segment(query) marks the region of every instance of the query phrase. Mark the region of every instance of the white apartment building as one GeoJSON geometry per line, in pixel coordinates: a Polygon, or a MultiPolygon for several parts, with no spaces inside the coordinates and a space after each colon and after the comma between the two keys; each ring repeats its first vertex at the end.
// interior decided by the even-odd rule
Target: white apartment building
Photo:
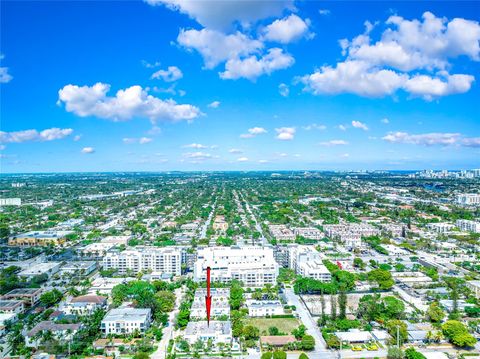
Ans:
{"type": "Polygon", "coordinates": [[[342,242],[348,247],[356,248],[361,246],[362,242],[361,238],[380,234],[380,230],[374,227],[369,224],[361,223],[352,223],[348,224],[344,224],[324,225],[324,230],[326,235],[330,238],[335,238],[342,242]]]}
{"type": "Polygon", "coordinates": [[[480,194],[461,194],[459,195],[458,195],[456,200],[458,204],[465,205],[480,205],[480,194]]]}
{"type": "Polygon", "coordinates": [[[142,308],[120,307],[121,308],[112,309],[107,313],[101,323],[101,330],[104,335],[115,334],[129,334],[134,332],[137,330],[141,333],[145,332],[151,324],[151,309],[147,308],[142,308]]]}
{"type": "Polygon", "coordinates": [[[196,282],[205,281],[206,277],[206,268],[211,267],[211,281],[228,282],[235,279],[240,281],[247,287],[262,287],[266,284],[271,284],[275,286],[279,270],[279,266],[274,257],[274,253],[272,247],[259,247],[251,246],[243,247],[234,246],[230,247],[210,247],[198,250],[197,259],[194,265],[194,279],[196,282]]]}
{"type": "Polygon", "coordinates": [[[263,317],[267,316],[280,315],[284,314],[283,306],[279,300],[247,300],[246,305],[248,309],[250,317],[263,317]]]}
{"type": "Polygon", "coordinates": [[[318,229],[314,227],[296,227],[298,228],[294,228],[293,232],[295,236],[301,236],[308,239],[319,240],[323,239],[323,233],[318,229]]]}
{"type": "Polygon", "coordinates": [[[156,247],[146,247],[137,247],[118,252],[108,252],[103,259],[103,266],[104,270],[115,269],[121,274],[125,274],[128,270],[134,273],[149,271],[165,273],[173,275],[181,275],[181,250],[177,248],[171,247],[160,248],[156,247]]]}
{"type": "Polygon", "coordinates": [[[465,283],[467,287],[468,288],[472,291],[473,295],[474,293],[475,298],[479,299],[480,297],[480,281],[468,281],[465,283]]]}
{"type": "Polygon", "coordinates": [[[303,246],[293,246],[289,248],[289,267],[294,270],[298,274],[302,276],[311,278],[325,282],[331,282],[331,274],[323,263],[321,254],[312,246],[303,246]]]}
{"type": "Polygon", "coordinates": [[[294,241],[296,238],[295,234],[285,225],[281,224],[283,225],[269,225],[269,230],[272,236],[276,239],[280,241],[294,241]]]}
{"type": "Polygon", "coordinates": [[[84,295],[73,298],[61,307],[62,311],[68,315],[87,315],[92,314],[96,310],[101,308],[105,308],[107,304],[107,298],[102,296],[92,295],[84,295]]]}
{"type": "Polygon", "coordinates": [[[22,200],[21,202],[21,198],[0,198],[0,206],[21,206],[22,200]]]}
{"type": "MultiPolygon", "coordinates": [[[[230,306],[229,302],[230,294],[230,288],[212,288],[210,293],[212,298],[211,311],[211,317],[230,316],[230,306]]],[[[190,317],[193,318],[205,320],[206,319],[206,315],[205,298],[207,293],[205,288],[198,288],[195,292],[195,294],[191,309],[190,317]]]]}
{"type": "Polygon", "coordinates": [[[469,220],[457,220],[456,223],[456,225],[460,230],[465,231],[477,233],[480,233],[480,222],[477,222],[469,220]]]}
{"type": "Polygon", "coordinates": [[[199,340],[203,342],[207,342],[208,340],[212,340],[213,344],[216,345],[220,343],[227,344],[231,344],[233,340],[232,334],[231,321],[210,321],[209,326],[206,321],[192,322],[191,320],[188,324],[185,330],[184,338],[192,345],[199,340]]]}
{"type": "Polygon", "coordinates": [[[432,231],[439,233],[446,233],[451,231],[451,230],[456,227],[452,224],[448,223],[429,223],[428,225],[427,223],[427,228],[432,231]]]}

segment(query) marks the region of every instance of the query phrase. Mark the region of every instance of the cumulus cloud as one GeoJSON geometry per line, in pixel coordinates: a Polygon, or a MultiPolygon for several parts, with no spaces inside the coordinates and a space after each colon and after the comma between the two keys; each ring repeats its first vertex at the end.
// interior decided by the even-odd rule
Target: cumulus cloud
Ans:
{"type": "Polygon", "coordinates": [[[448,65],[448,59],[464,55],[475,61],[480,60],[480,24],[476,21],[472,21],[461,18],[456,18],[450,21],[445,18],[437,17],[430,12],[425,12],[420,20],[416,19],[408,20],[396,15],[389,17],[386,22],[387,28],[383,33],[379,41],[372,43],[369,33],[370,28],[367,27],[367,33],[358,36],[351,41],[344,42],[344,48],[350,58],[367,61],[373,65],[388,66],[404,71],[410,71],[416,69],[445,69],[448,65]]]}
{"type": "Polygon", "coordinates": [[[389,124],[389,119],[388,118],[384,118],[380,121],[384,124],[389,124]]]}
{"type": "Polygon", "coordinates": [[[245,78],[254,81],[260,76],[264,74],[270,75],[274,71],[287,68],[293,65],[295,61],[293,57],[279,48],[272,48],[264,55],[259,57],[255,55],[242,59],[238,58],[231,59],[227,61],[224,72],[220,73],[220,77],[223,79],[234,79],[245,78]]]}
{"type": "Polygon", "coordinates": [[[241,157],[236,160],[239,162],[245,162],[249,160],[247,157],[241,157]]]}
{"type": "Polygon", "coordinates": [[[39,131],[35,129],[25,130],[20,131],[8,132],[0,131],[0,143],[20,143],[34,141],[42,142],[62,139],[69,136],[73,133],[73,129],[69,128],[62,129],[58,128],[52,128],[39,131]]]}
{"type": "Polygon", "coordinates": [[[279,91],[280,95],[284,97],[288,97],[290,92],[289,89],[288,85],[281,83],[279,86],[279,91]]]}
{"type": "Polygon", "coordinates": [[[368,126],[366,124],[359,121],[354,120],[354,121],[351,122],[352,126],[355,128],[357,128],[362,129],[366,131],[368,130],[368,126]]]}
{"type": "Polygon", "coordinates": [[[461,139],[461,133],[437,133],[415,134],[410,134],[406,132],[399,132],[391,132],[382,138],[384,140],[391,143],[400,143],[420,145],[428,146],[439,145],[453,145],[458,143],[461,139]]]}
{"type": "Polygon", "coordinates": [[[258,52],[264,46],[261,41],[255,40],[238,31],[232,34],[225,34],[219,31],[204,29],[199,30],[191,29],[189,30],[181,30],[177,38],[179,44],[189,50],[193,49],[199,52],[203,57],[206,69],[211,69],[225,61],[258,52]]]}
{"type": "Polygon", "coordinates": [[[201,161],[205,160],[210,159],[213,157],[211,154],[199,151],[195,152],[191,152],[185,153],[182,155],[186,158],[191,159],[197,161],[201,161]]]}
{"type": "Polygon", "coordinates": [[[386,69],[371,68],[369,64],[363,61],[345,61],[337,64],[336,67],[324,66],[317,70],[311,74],[303,76],[300,80],[305,86],[305,90],[309,91],[316,95],[325,94],[331,94],[352,93],[367,97],[382,97],[386,95],[390,95],[397,91],[408,78],[408,75],[399,74],[394,71],[386,69]]]}
{"type": "Polygon", "coordinates": [[[145,144],[149,143],[153,141],[153,139],[148,137],[143,137],[139,138],[123,138],[123,142],[126,144],[133,144],[137,143],[142,145],[145,144]]]}
{"type": "Polygon", "coordinates": [[[13,76],[9,74],[9,70],[8,67],[0,67],[0,83],[6,83],[10,82],[13,78],[13,76]]]}
{"type": "Polygon", "coordinates": [[[387,28],[378,41],[372,41],[370,33],[374,26],[366,21],[366,31],[351,40],[341,39],[340,44],[345,60],[333,66],[323,66],[311,74],[303,76],[299,80],[305,85],[305,89],[315,94],[332,94],[351,93],[366,97],[382,97],[393,94],[401,89],[414,97],[420,97],[428,101],[444,96],[464,93],[470,90],[474,77],[467,74],[449,74],[446,70],[451,68],[450,60],[463,55],[473,61],[480,61],[480,27],[479,22],[458,18],[449,21],[445,18],[439,18],[429,12],[425,12],[421,20],[407,20],[397,15],[389,17],[385,23],[387,28]]]}
{"type": "Polygon", "coordinates": [[[260,0],[238,1],[226,1],[206,0],[202,1],[194,0],[144,0],[151,5],[164,5],[170,9],[187,15],[205,27],[216,29],[228,29],[232,23],[237,22],[248,26],[250,24],[262,19],[276,16],[280,16],[285,9],[295,10],[293,0],[287,0],[265,1],[260,0]]]}
{"type": "Polygon", "coordinates": [[[277,134],[276,138],[280,140],[292,140],[294,137],[296,130],[294,127],[280,127],[282,128],[277,128],[274,130],[278,133],[277,134]]]}
{"type": "Polygon", "coordinates": [[[129,120],[135,117],[142,117],[150,119],[153,122],[164,120],[175,121],[188,120],[192,120],[201,115],[201,111],[195,106],[188,104],[177,104],[173,99],[163,100],[148,94],[148,92],[137,85],[117,91],[115,97],[106,96],[110,89],[110,85],[102,83],[97,83],[92,86],[87,86],[67,85],[59,90],[59,102],[64,104],[67,111],[75,114],[81,117],[94,116],[115,121],[122,121],[129,120]]]}
{"type": "Polygon", "coordinates": [[[267,131],[265,128],[261,127],[255,127],[248,129],[248,133],[239,135],[242,138],[251,138],[261,134],[267,133],[267,131]]]}
{"type": "Polygon", "coordinates": [[[91,154],[95,152],[95,149],[92,147],[84,147],[81,151],[81,153],[86,154],[91,154]]]}
{"type": "Polygon", "coordinates": [[[469,91],[474,80],[474,76],[461,74],[451,75],[447,74],[444,79],[440,78],[435,78],[425,75],[417,75],[407,80],[404,85],[404,89],[414,96],[418,96],[423,98],[426,100],[431,100],[438,97],[454,94],[461,94],[469,91]]]}
{"type": "Polygon", "coordinates": [[[211,102],[208,106],[209,108],[213,108],[215,109],[219,107],[221,103],[220,101],[215,101],[211,102]]]}
{"type": "Polygon", "coordinates": [[[469,147],[480,148],[480,137],[477,137],[473,138],[464,138],[461,140],[461,144],[466,147],[469,147]]]}
{"type": "Polygon", "coordinates": [[[318,143],[322,146],[329,147],[335,146],[348,145],[348,142],[344,140],[331,140],[329,141],[322,142],[318,143]]]}
{"type": "Polygon", "coordinates": [[[302,129],[309,131],[312,130],[326,130],[327,127],[324,125],[314,123],[306,126],[302,126],[302,129]]]}
{"type": "Polygon", "coordinates": [[[291,15],[282,19],[278,19],[273,22],[269,25],[264,28],[263,33],[263,39],[267,41],[280,42],[278,43],[286,44],[298,40],[303,37],[307,35],[310,23],[309,19],[305,20],[305,21],[295,14],[291,14],[291,15]]]}
{"type": "Polygon", "coordinates": [[[203,149],[205,149],[209,147],[207,146],[202,144],[196,143],[193,143],[185,145],[182,147],[186,148],[203,149]]]}
{"type": "Polygon", "coordinates": [[[154,79],[161,79],[166,82],[173,82],[178,80],[182,78],[183,77],[183,73],[182,72],[178,67],[174,66],[170,66],[165,70],[159,70],[152,74],[151,78],[154,79]]]}

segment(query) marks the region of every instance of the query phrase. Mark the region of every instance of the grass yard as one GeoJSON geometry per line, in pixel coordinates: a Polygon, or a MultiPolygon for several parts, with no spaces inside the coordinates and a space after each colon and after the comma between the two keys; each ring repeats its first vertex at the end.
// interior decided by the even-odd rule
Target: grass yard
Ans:
{"type": "Polygon", "coordinates": [[[292,330],[297,328],[301,323],[298,319],[294,318],[250,318],[246,320],[245,325],[251,325],[258,328],[260,331],[261,335],[269,335],[267,330],[271,327],[277,327],[280,332],[287,334],[291,334],[292,330]]]}

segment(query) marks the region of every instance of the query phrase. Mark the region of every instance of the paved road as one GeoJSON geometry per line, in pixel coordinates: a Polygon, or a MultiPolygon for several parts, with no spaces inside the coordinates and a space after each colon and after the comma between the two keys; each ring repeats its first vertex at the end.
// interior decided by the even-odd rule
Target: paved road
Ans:
{"type": "Polygon", "coordinates": [[[320,355],[320,351],[326,351],[326,343],[317,325],[316,320],[312,317],[302,301],[300,299],[293,291],[293,289],[289,288],[285,288],[285,296],[289,304],[295,306],[296,310],[299,315],[301,320],[306,327],[309,334],[313,336],[315,340],[315,352],[311,353],[320,355]]]}
{"type": "Polygon", "coordinates": [[[208,227],[212,219],[214,212],[216,204],[215,202],[212,207],[212,209],[207,219],[203,225],[202,226],[200,234],[200,239],[202,239],[206,238],[206,235],[208,227]]]}
{"type": "Polygon", "coordinates": [[[163,331],[163,335],[161,340],[158,344],[157,350],[151,355],[151,359],[165,359],[167,354],[167,350],[170,339],[173,339],[175,319],[179,311],[179,308],[182,301],[183,300],[184,290],[183,288],[178,288],[175,290],[176,300],[175,307],[173,311],[169,315],[168,321],[168,325],[163,331]]]}
{"type": "Polygon", "coordinates": [[[245,202],[245,206],[252,219],[255,223],[255,228],[261,235],[262,244],[264,245],[268,244],[268,242],[264,235],[263,230],[261,226],[258,222],[256,217],[253,212],[249,204],[245,199],[242,193],[240,193],[241,196],[243,201],[245,202]]]}

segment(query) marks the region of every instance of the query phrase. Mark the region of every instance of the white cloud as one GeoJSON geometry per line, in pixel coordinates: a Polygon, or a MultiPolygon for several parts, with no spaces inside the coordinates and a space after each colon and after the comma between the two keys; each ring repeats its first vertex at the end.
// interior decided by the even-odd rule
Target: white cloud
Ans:
{"type": "Polygon", "coordinates": [[[218,31],[206,29],[198,30],[193,29],[189,30],[182,29],[179,34],[177,40],[179,44],[188,49],[193,49],[199,52],[203,57],[206,69],[211,69],[215,67],[219,64],[230,59],[234,59],[240,56],[247,56],[258,51],[263,48],[264,44],[260,41],[252,39],[240,32],[228,35],[218,31]]]}
{"type": "Polygon", "coordinates": [[[149,137],[141,137],[139,138],[127,137],[122,140],[124,144],[130,145],[134,143],[138,143],[142,145],[149,143],[153,141],[153,139],[149,137]]]}
{"type": "Polygon", "coordinates": [[[260,0],[238,1],[227,1],[205,0],[201,1],[195,0],[144,0],[151,5],[164,5],[170,9],[186,14],[193,19],[205,27],[217,29],[226,29],[230,27],[232,23],[237,22],[247,26],[261,19],[277,16],[280,16],[285,9],[295,10],[292,0],[287,0],[265,1],[260,0]]]}
{"type": "Polygon", "coordinates": [[[247,134],[241,134],[240,137],[243,138],[251,138],[261,134],[267,133],[267,131],[265,128],[261,127],[255,127],[248,129],[247,134]]]}
{"type": "Polygon", "coordinates": [[[461,144],[466,147],[472,147],[476,148],[480,147],[480,137],[475,137],[477,138],[464,138],[461,140],[461,144]]]}
{"type": "Polygon", "coordinates": [[[184,153],[183,156],[189,159],[192,159],[197,161],[201,161],[205,160],[210,159],[213,157],[211,154],[199,151],[195,152],[184,153]]]}
{"type": "Polygon", "coordinates": [[[343,158],[347,158],[351,155],[348,153],[343,153],[345,154],[341,154],[340,157],[343,158]]]}
{"type": "Polygon", "coordinates": [[[215,109],[219,107],[221,103],[220,101],[215,101],[211,102],[208,106],[209,108],[213,108],[215,109]]]}
{"type": "Polygon", "coordinates": [[[327,127],[324,125],[314,123],[306,126],[302,126],[302,129],[309,131],[314,129],[317,130],[326,130],[327,127]]]}
{"type": "Polygon", "coordinates": [[[286,84],[282,83],[279,86],[279,91],[280,95],[284,97],[288,97],[289,95],[289,88],[286,84]]]}
{"type": "Polygon", "coordinates": [[[449,21],[445,18],[440,18],[429,12],[425,12],[420,20],[408,20],[396,15],[389,17],[386,22],[387,28],[383,33],[380,40],[372,45],[368,28],[366,33],[358,36],[347,44],[346,50],[350,59],[364,60],[373,65],[382,66],[389,66],[402,71],[410,71],[416,69],[445,69],[448,65],[448,59],[464,55],[475,61],[480,60],[480,26],[478,22],[457,18],[449,21]]]}
{"type": "Polygon", "coordinates": [[[233,148],[229,150],[229,153],[235,154],[239,154],[244,152],[240,149],[233,148]]]}
{"type": "Polygon", "coordinates": [[[327,141],[319,143],[321,146],[330,147],[335,146],[348,145],[348,142],[344,140],[329,140],[331,141],[327,141]]]}
{"type": "Polygon", "coordinates": [[[330,15],[331,11],[327,9],[319,9],[319,14],[322,15],[330,15]]]}
{"type": "Polygon", "coordinates": [[[209,147],[207,146],[202,144],[196,143],[192,143],[190,144],[184,145],[183,148],[190,148],[201,149],[205,149],[209,147]]]}
{"type": "Polygon", "coordinates": [[[267,41],[271,41],[278,42],[283,44],[287,44],[293,41],[298,40],[306,35],[307,35],[310,22],[308,19],[304,21],[301,18],[294,14],[291,15],[282,19],[278,19],[273,22],[269,25],[264,28],[263,33],[263,39],[267,41]]]}
{"type": "Polygon", "coordinates": [[[2,150],[6,149],[6,146],[2,144],[0,146],[0,150],[2,150]]]}
{"type": "Polygon", "coordinates": [[[340,44],[345,60],[333,66],[324,66],[313,73],[300,78],[306,89],[314,94],[332,94],[351,93],[367,97],[382,97],[393,94],[402,89],[414,97],[420,97],[428,101],[443,96],[464,93],[470,90],[474,77],[467,74],[450,74],[444,70],[451,68],[450,60],[463,55],[474,61],[480,61],[480,23],[459,18],[449,21],[445,18],[439,18],[429,12],[425,12],[421,20],[408,20],[396,15],[389,18],[385,24],[387,28],[376,43],[372,41],[370,33],[374,26],[366,21],[366,31],[351,40],[341,39],[340,44]],[[423,70],[426,74],[410,73],[415,70],[423,70]]]}
{"type": "Polygon", "coordinates": [[[162,64],[158,61],[154,61],[156,62],[151,63],[145,60],[142,60],[141,62],[144,67],[147,68],[155,68],[160,66],[162,64]]]}
{"type": "Polygon", "coordinates": [[[72,139],[76,142],[80,140],[82,136],[81,135],[77,135],[72,139]]]}
{"type": "Polygon", "coordinates": [[[118,91],[114,97],[107,96],[107,92],[111,89],[109,84],[97,83],[91,87],[87,86],[67,85],[59,90],[59,103],[64,103],[67,111],[75,114],[81,117],[94,116],[115,121],[129,120],[135,117],[142,117],[147,118],[154,122],[161,120],[177,121],[184,120],[192,120],[201,115],[201,111],[195,106],[188,104],[177,104],[173,99],[163,100],[148,94],[148,92],[137,85],[118,91]]]}
{"type": "Polygon", "coordinates": [[[178,67],[174,66],[170,66],[165,70],[159,70],[152,74],[151,78],[154,79],[161,79],[166,82],[173,82],[178,80],[182,78],[183,77],[183,73],[182,72],[178,67]]]}
{"type": "Polygon", "coordinates": [[[431,100],[438,97],[447,95],[464,93],[469,91],[474,80],[474,76],[459,74],[451,75],[443,73],[438,73],[438,77],[433,77],[426,75],[415,75],[411,77],[405,73],[399,73],[389,69],[370,68],[369,64],[363,61],[351,60],[338,63],[336,68],[325,66],[310,75],[303,76],[300,81],[306,85],[305,89],[317,95],[322,94],[332,94],[351,93],[366,97],[383,97],[387,95],[392,95],[397,91],[402,89],[414,96],[422,97],[426,100],[431,100]]]}
{"type": "Polygon", "coordinates": [[[13,76],[9,74],[8,67],[0,67],[0,83],[6,83],[10,82],[13,78],[13,76]]]}
{"type": "Polygon", "coordinates": [[[91,154],[95,152],[95,149],[92,147],[84,147],[81,151],[81,153],[86,154],[91,154]]]}
{"type": "Polygon", "coordinates": [[[124,138],[122,139],[123,143],[128,144],[132,144],[137,142],[139,140],[135,138],[124,138]]]}
{"type": "Polygon", "coordinates": [[[297,130],[293,127],[280,127],[282,128],[277,128],[274,130],[278,133],[277,134],[276,138],[280,140],[292,140],[296,131],[297,130]]]}
{"type": "Polygon", "coordinates": [[[0,131],[0,143],[20,143],[32,141],[37,141],[42,142],[56,140],[65,138],[73,133],[73,129],[69,128],[64,129],[56,128],[51,128],[40,131],[33,129],[20,131],[8,132],[0,131]]]}
{"type": "Polygon", "coordinates": [[[351,122],[352,126],[355,128],[357,128],[362,129],[366,131],[368,130],[368,126],[366,124],[359,121],[354,120],[354,121],[351,122]]]}
{"type": "Polygon", "coordinates": [[[264,159],[260,159],[262,160],[257,161],[262,164],[269,163],[269,161],[264,159]]]}
{"type": "Polygon", "coordinates": [[[146,132],[150,135],[159,135],[161,132],[161,128],[157,126],[152,126],[152,128],[146,132]]]}
{"type": "Polygon", "coordinates": [[[343,131],[346,131],[347,129],[347,127],[345,125],[341,124],[337,126],[339,127],[338,128],[343,131]]]}
{"type": "Polygon", "coordinates": [[[389,119],[388,118],[384,118],[380,121],[384,124],[389,124],[389,119]]]}
{"type": "Polygon", "coordinates": [[[272,48],[264,55],[260,57],[253,55],[244,59],[234,58],[227,61],[224,72],[220,73],[220,77],[223,79],[234,79],[245,78],[254,81],[260,76],[264,74],[270,75],[274,71],[287,68],[293,65],[295,61],[293,57],[288,53],[284,53],[283,49],[277,48],[272,48]]]}
{"type": "Polygon", "coordinates": [[[299,80],[306,86],[306,90],[311,92],[316,95],[327,94],[353,93],[359,95],[367,97],[381,97],[392,94],[399,89],[408,77],[407,75],[398,74],[394,71],[386,69],[371,69],[368,63],[361,61],[347,61],[338,63],[336,67],[324,66],[309,75],[304,76],[299,80]]]}
{"type": "Polygon", "coordinates": [[[393,143],[400,143],[420,145],[430,146],[437,145],[453,145],[459,142],[461,138],[461,133],[437,133],[415,134],[410,134],[406,132],[391,132],[382,138],[382,139],[388,142],[393,143]]]}
{"type": "Polygon", "coordinates": [[[145,137],[141,137],[139,140],[139,144],[146,144],[151,142],[154,140],[151,138],[145,137]]]}
{"type": "Polygon", "coordinates": [[[241,157],[236,160],[239,162],[245,162],[249,160],[247,157],[241,157]]]}
{"type": "Polygon", "coordinates": [[[445,80],[439,78],[435,78],[425,75],[416,75],[405,82],[404,89],[414,96],[419,96],[429,101],[435,98],[448,95],[464,93],[469,91],[474,80],[474,77],[470,75],[457,74],[455,75],[446,75],[445,80]]]}

